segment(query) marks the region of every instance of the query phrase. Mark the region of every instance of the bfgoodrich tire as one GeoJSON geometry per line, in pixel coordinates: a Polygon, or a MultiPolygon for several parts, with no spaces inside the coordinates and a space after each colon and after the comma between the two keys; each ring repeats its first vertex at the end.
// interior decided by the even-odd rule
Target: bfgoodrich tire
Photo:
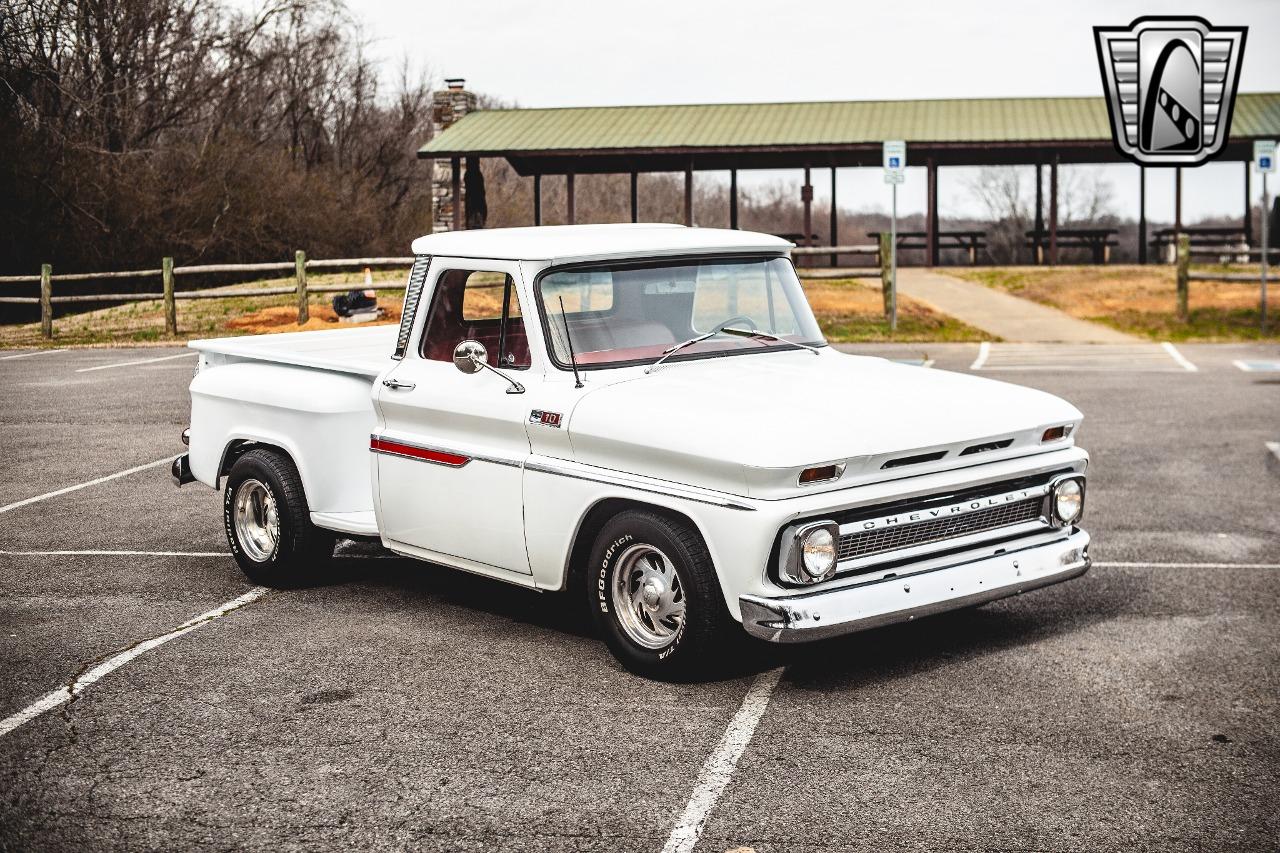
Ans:
{"type": "Polygon", "coordinates": [[[266,449],[255,449],[244,454],[235,462],[228,477],[224,494],[224,526],[232,553],[243,572],[253,583],[278,588],[299,587],[315,581],[331,558],[335,542],[333,534],[313,526],[300,477],[292,460],[282,452],[266,449]]]}
{"type": "Polygon", "coordinates": [[[595,540],[587,570],[587,605],[597,628],[616,658],[633,673],[656,679],[682,679],[707,674],[717,665],[736,625],[727,610],[712,562],[701,536],[686,522],[654,512],[628,509],[606,523],[595,540]]]}

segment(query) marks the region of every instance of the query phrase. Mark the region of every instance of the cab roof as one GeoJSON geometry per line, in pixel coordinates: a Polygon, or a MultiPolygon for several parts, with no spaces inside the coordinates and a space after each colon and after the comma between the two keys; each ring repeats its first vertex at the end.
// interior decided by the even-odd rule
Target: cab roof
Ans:
{"type": "Polygon", "coordinates": [[[443,232],[420,237],[412,243],[414,255],[538,261],[548,261],[555,264],[580,261],[699,254],[744,253],[749,252],[786,253],[795,244],[771,235],[739,230],[702,228],[660,223],[640,223],[502,228],[443,232]]]}

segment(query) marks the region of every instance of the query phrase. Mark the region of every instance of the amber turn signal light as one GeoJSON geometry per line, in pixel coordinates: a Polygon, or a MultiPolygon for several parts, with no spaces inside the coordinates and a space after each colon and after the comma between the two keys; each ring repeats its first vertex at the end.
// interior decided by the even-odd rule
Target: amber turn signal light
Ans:
{"type": "Polygon", "coordinates": [[[1042,443],[1060,440],[1070,435],[1072,429],[1072,425],[1064,425],[1046,429],[1041,438],[1042,443]]]}
{"type": "Polygon", "coordinates": [[[807,468],[802,471],[799,477],[799,484],[804,485],[838,479],[844,466],[836,464],[807,468]]]}

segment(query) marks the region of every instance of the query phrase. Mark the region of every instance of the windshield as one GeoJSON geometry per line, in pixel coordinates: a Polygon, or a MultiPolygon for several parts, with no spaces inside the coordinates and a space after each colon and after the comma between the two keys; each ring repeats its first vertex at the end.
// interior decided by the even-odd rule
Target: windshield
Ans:
{"type": "MultiPolygon", "coordinates": [[[[784,258],[724,259],[584,267],[549,272],[540,278],[538,289],[554,360],[563,367],[570,366],[570,342],[579,367],[598,367],[655,361],[675,345],[724,325],[741,330],[759,330],[799,344],[822,345],[824,340],[789,261],[784,258]]],[[[760,337],[718,335],[681,349],[669,362],[735,352],[792,349],[786,343],[760,337]]]]}

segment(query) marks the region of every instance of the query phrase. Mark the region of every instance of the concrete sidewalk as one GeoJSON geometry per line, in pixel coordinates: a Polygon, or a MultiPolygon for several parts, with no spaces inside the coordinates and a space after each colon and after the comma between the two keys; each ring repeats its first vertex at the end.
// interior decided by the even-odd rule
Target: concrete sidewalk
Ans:
{"type": "Polygon", "coordinates": [[[1061,311],[978,284],[922,268],[898,268],[898,285],[900,292],[981,330],[1007,341],[1022,342],[1112,343],[1133,343],[1141,340],[1101,325],[1074,318],[1061,311]]]}

